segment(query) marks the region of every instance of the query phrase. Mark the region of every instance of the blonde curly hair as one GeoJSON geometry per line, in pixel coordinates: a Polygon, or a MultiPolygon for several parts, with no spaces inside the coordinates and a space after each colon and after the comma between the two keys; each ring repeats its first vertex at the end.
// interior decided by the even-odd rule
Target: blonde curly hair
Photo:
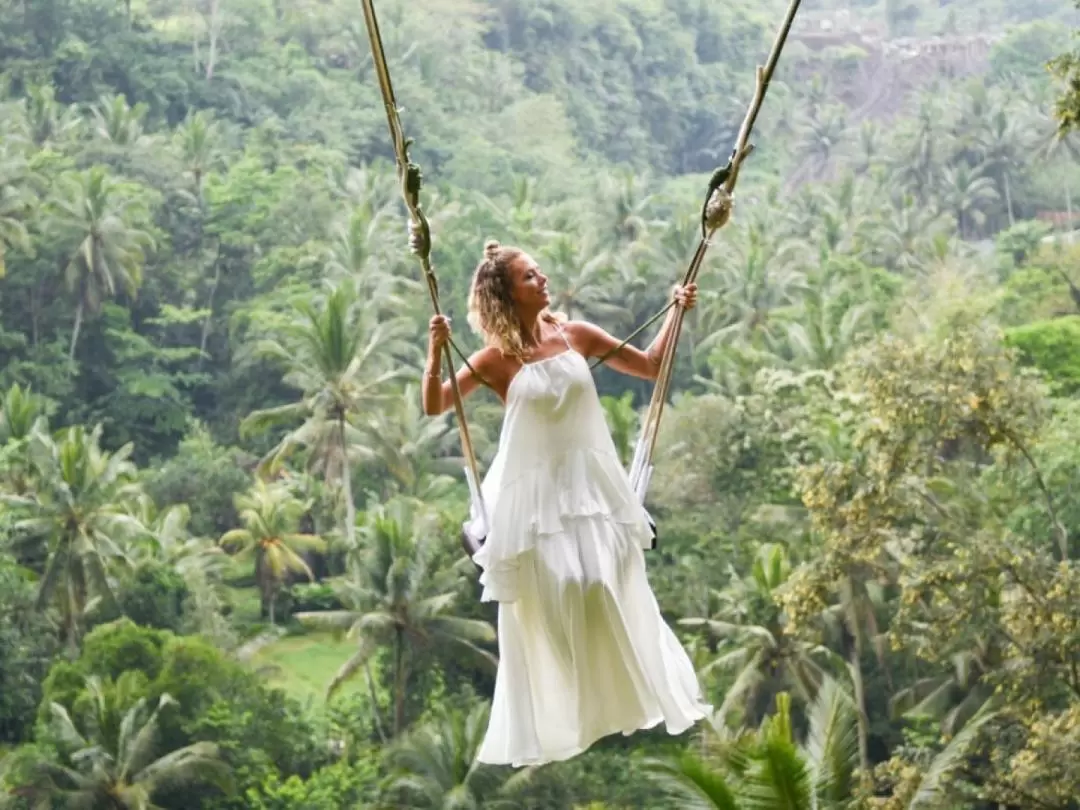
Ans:
{"type": "MultiPolygon", "coordinates": [[[[514,260],[525,254],[517,247],[501,245],[498,241],[488,240],[484,246],[484,257],[475,270],[468,301],[468,321],[472,328],[481,334],[486,345],[496,347],[505,355],[522,360],[528,355],[523,339],[522,326],[517,314],[513,298],[513,279],[511,275],[511,267],[514,260]]],[[[550,323],[558,323],[565,319],[545,308],[539,317],[550,323]]]]}

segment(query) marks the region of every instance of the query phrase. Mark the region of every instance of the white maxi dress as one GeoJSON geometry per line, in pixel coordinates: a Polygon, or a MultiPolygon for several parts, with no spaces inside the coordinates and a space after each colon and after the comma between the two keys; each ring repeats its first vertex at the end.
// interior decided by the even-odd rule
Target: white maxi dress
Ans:
{"type": "MultiPolygon", "coordinates": [[[[472,558],[482,569],[483,601],[498,601],[499,663],[488,729],[476,759],[482,763],[527,766],[568,759],[586,750],[601,737],[618,732],[626,734],[663,723],[670,734],[680,734],[712,711],[703,701],[691,660],[663,619],[646,575],[644,552],[651,544],[651,528],[617,455],[586,359],[568,345],[564,352],[523,366],[510,383],[498,452],[481,486],[488,516],[486,544],[472,558]]],[[[465,531],[482,532],[480,517],[474,514],[465,531]]]]}

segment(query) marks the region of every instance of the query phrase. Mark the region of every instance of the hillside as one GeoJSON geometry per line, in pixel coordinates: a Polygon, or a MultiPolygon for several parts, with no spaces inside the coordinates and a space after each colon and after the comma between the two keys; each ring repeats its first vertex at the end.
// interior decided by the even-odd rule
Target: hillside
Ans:
{"type": "MultiPolygon", "coordinates": [[[[659,527],[659,549],[645,553],[650,582],[717,712],[713,722],[672,738],[661,729],[604,740],[570,761],[522,771],[474,766],[493,691],[497,618],[458,542],[469,499],[453,419],[424,417],[419,400],[430,305],[408,237],[360,5],[339,0],[45,0],[0,4],[0,806],[188,810],[310,810],[416,808],[620,810],[763,806],[823,810],[1075,810],[1080,742],[1078,570],[1080,523],[1080,275],[1074,229],[1080,141],[1052,116],[1063,89],[1045,63],[1070,48],[1079,13],[1065,0],[805,0],[738,183],[734,219],[709,248],[698,305],[686,319],[647,504],[659,527]]],[[[739,0],[376,0],[395,89],[423,180],[441,296],[465,349],[481,345],[466,325],[466,293],[485,238],[522,246],[549,276],[554,308],[624,336],[663,307],[697,242],[706,177],[728,154],[785,4],[739,0]]],[[[652,387],[603,367],[594,376],[618,451],[628,461],[652,387]]],[[[482,468],[495,456],[503,414],[496,396],[480,392],[466,406],[482,468]]]]}

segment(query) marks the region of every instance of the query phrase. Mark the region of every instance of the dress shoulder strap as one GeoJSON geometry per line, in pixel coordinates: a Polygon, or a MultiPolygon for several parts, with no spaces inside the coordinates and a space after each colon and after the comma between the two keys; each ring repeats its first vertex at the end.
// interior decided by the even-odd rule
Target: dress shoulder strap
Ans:
{"type": "Polygon", "coordinates": [[[562,338],[566,344],[567,348],[573,350],[573,347],[570,343],[561,324],[556,321],[555,326],[559,334],[562,338]]]}

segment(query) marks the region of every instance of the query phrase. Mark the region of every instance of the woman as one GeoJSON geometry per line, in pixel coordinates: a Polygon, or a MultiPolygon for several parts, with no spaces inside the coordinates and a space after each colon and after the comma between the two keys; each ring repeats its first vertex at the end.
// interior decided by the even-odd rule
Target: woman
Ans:
{"type": "MultiPolygon", "coordinates": [[[[681,734],[712,709],[703,703],[691,661],[662,617],[647,580],[643,550],[651,545],[651,527],[615,451],[586,358],[604,355],[619,345],[616,339],[590,322],[570,322],[550,312],[547,279],[531,256],[518,249],[488,242],[474,276],[469,303],[469,321],[483,336],[486,344],[457,375],[462,397],[486,382],[505,403],[506,411],[498,451],[481,487],[488,517],[486,542],[473,559],[482,568],[483,601],[499,601],[498,633],[500,656],[489,726],[477,760],[489,764],[534,765],[571,758],[603,736],[665,724],[670,734],[681,734]]],[[[426,414],[436,415],[452,407],[451,385],[440,378],[441,359],[450,338],[449,320],[438,315],[430,321],[430,341],[422,397],[426,414]]],[[[673,311],[647,351],[626,345],[606,360],[612,368],[643,379],[656,380],[663,351],[672,336],[673,311]]],[[[696,302],[696,286],[675,289],[677,305],[689,310],[696,302]]]]}

